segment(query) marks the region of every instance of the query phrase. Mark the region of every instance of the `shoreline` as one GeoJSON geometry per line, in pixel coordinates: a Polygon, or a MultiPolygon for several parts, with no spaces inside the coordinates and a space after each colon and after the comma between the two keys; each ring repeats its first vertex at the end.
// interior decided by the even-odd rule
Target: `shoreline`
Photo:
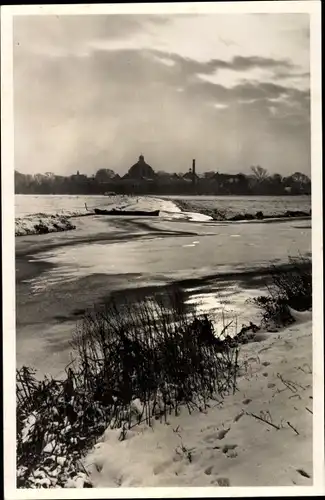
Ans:
{"type": "MultiPolygon", "coordinates": [[[[265,227],[251,225],[248,233],[243,224],[231,225],[217,222],[211,225],[186,221],[144,220],[135,219],[128,220],[103,216],[80,218],[75,231],[21,237],[16,240],[16,282],[17,354],[19,363],[29,362],[44,369],[49,360],[51,367],[61,366],[60,356],[65,356],[70,336],[80,316],[95,304],[103,302],[113,296],[119,302],[127,296],[130,301],[148,294],[162,294],[173,285],[185,290],[187,299],[203,302],[202,307],[207,308],[215,301],[219,312],[223,304],[228,308],[249,313],[242,303],[246,294],[250,295],[263,287],[268,279],[273,261],[277,266],[288,257],[280,248],[278,253],[267,251],[264,256],[259,250],[262,233],[269,243],[273,241],[272,234],[287,237],[285,224],[289,224],[288,230],[296,232],[300,239],[301,232],[289,222],[272,226],[272,233],[265,227]],[[229,245],[229,253],[221,250],[229,245]],[[249,247],[254,241],[256,246],[249,247]],[[230,290],[227,297],[227,286],[230,290]],[[235,239],[230,237],[240,235],[235,239]]],[[[309,250],[309,243],[302,246],[294,245],[306,255],[309,250]]],[[[284,261],[283,270],[287,267],[284,261]]]]}
{"type": "MultiPolygon", "coordinates": [[[[252,304],[244,306],[244,302],[250,298],[264,293],[271,276],[271,267],[234,273],[212,273],[204,277],[168,280],[163,278],[149,281],[141,275],[128,275],[128,285],[121,275],[100,275],[92,274],[68,283],[64,287],[42,292],[41,303],[39,294],[30,294],[30,283],[17,282],[16,329],[17,341],[17,365],[30,364],[36,368],[40,374],[49,373],[54,375],[62,372],[70,358],[70,345],[71,337],[84,315],[93,308],[112,300],[118,305],[141,300],[151,296],[166,300],[170,291],[176,289],[180,290],[184,307],[190,315],[196,307],[200,314],[211,314],[219,332],[222,313],[227,318],[235,314],[240,325],[258,321],[259,312],[252,304]],[[38,347],[35,351],[35,341],[38,347]]],[[[56,267],[50,263],[29,262],[25,259],[25,270],[20,268],[20,273],[24,273],[24,279],[30,279],[56,267]]],[[[292,267],[283,263],[278,272],[288,270],[292,267]]],[[[20,259],[19,267],[24,260],[20,259]]]]}
{"type": "MultiPolygon", "coordinates": [[[[312,480],[311,435],[312,417],[307,409],[312,392],[309,372],[303,373],[297,368],[311,365],[311,321],[306,319],[310,314],[299,313],[304,317],[287,327],[258,328],[263,323],[252,315],[253,307],[246,302],[257,292],[262,296],[275,264],[279,273],[290,270],[293,264],[281,262],[291,245],[279,247],[279,254],[267,250],[279,234],[279,243],[286,241],[288,231],[294,224],[282,225],[246,230],[241,221],[211,221],[212,234],[207,232],[208,223],[196,222],[189,233],[189,221],[144,220],[96,217],[79,221],[77,229],[69,234],[47,234],[16,239],[17,324],[16,329],[17,365],[35,366],[38,381],[50,373],[60,384],[67,380],[67,367],[70,361],[72,335],[87,311],[113,300],[117,306],[131,304],[152,296],[167,304],[169,290],[180,289],[183,314],[190,318],[195,308],[200,319],[207,315],[220,349],[240,349],[235,379],[238,385],[226,395],[218,394],[204,408],[180,406],[178,415],[166,415],[169,426],[154,420],[151,427],[140,421],[121,437],[121,428],[100,427],[102,434],[92,426],[88,429],[77,423],[59,421],[64,434],[68,430],[80,444],[86,438],[75,455],[61,448],[64,442],[54,431],[45,443],[41,456],[50,460],[46,465],[41,458],[31,480],[36,487],[44,485],[67,487],[190,486],[207,486],[310,485],[312,480]],[[300,397],[299,401],[288,398],[283,380],[293,381],[300,397]],[[218,340],[222,318],[226,331],[218,340]],[[82,459],[84,470],[80,472],[77,457],[82,459]],[[253,465],[256,473],[252,476],[247,473],[253,465]],[[233,341],[233,328],[237,331],[238,339],[233,341]],[[272,417],[271,424],[266,418],[270,413],[272,417]],[[290,445],[283,448],[283,439],[290,445]]],[[[304,242],[304,254],[309,248],[307,231],[302,239],[298,223],[289,236],[299,234],[298,242],[304,242]]],[[[50,418],[45,427],[50,429],[54,419],[50,418]]],[[[247,221],[255,225],[265,221],[247,221]]]]}
{"type": "MultiPolygon", "coordinates": [[[[153,419],[151,426],[144,422],[136,422],[136,416],[141,409],[141,400],[134,400],[134,424],[124,434],[120,427],[112,428],[109,424],[96,438],[94,443],[77,452],[82,464],[59,452],[52,456],[49,465],[41,464],[32,480],[35,488],[48,480],[55,489],[59,473],[66,476],[64,488],[89,487],[94,488],[139,486],[143,487],[154,486],[285,486],[296,485],[307,486],[312,484],[312,394],[312,323],[309,312],[288,326],[283,326],[275,333],[258,333],[254,339],[240,346],[238,361],[237,389],[209,401],[205,410],[195,407],[188,411],[185,405],[179,407],[178,415],[171,413],[166,420],[153,419]],[[253,476],[247,473],[253,463],[256,472],[253,476]],[[184,448],[184,457],[178,450],[178,441],[184,448]],[[51,475],[56,460],[58,475],[51,475]],[[289,380],[294,390],[290,393],[287,384],[289,380]],[[298,399],[287,398],[292,393],[297,395],[298,399]],[[283,439],[288,444],[283,448],[283,439]],[[60,454],[64,459],[62,465],[60,454]]],[[[47,448],[52,444],[48,441],[47,448]]]]}
{"type": "MultiPolygon", "coordinates": [[[[294,220],[311,220],[311,209],[309,212],[298,210],[288,210],[270,214],[265,214],[260,210],[254,214],[245,212],[238,210],[218,208],[208,208],[200,205],[200,198],[184,200],[180,198],[171,198],[155,196],[120,196],[114,200],[107,197],[106,208],[149,211],[159,209],[161,214],[157,218],[164,220],[182,219],[191,222],[197,222],[193,216],[195,214],[201,216],[200,222],[208,225],[212,223],[269,223],[294,220]]],[[[78,211],[66,209],[68,213],[45,213],[41,212],[22,216],[15,217],[15,236],[20,237],[30,235],[39,235],[57,232],[64,232],[76,229],[76,223],[81,219],[85,217],[96,216],[92,211],[95,207],[89,207],[89,209],[83,208],[78,209],[78,211]]],[[[120,216],[112,215],[106,216],[113,219],[120,216]]],[[[143,219],[147,219],[144,215],[143,219]]]]}
{"type": "Polygon", "coordinates": [[[299,366],[311,366],[312,350],[311,322],[306,320],[283,328],[275,334],[269,334],[267,338],[242,346],[240,359],[250,359],[248,373],[243,370],[239,375],[237,391],[224,397],[221,404],[212,401],[207,411],[194,410],[194,415],[187,414],[186,407],[182,409],[180,415],[168,417],[168,426],[158,422],[153,424],[153,429],[141,424],[126,436],[125,446],[118,441],[119,430],[106,429],[102,439],[88,453],[83,461],[94,488],[107,487],[116,487],[117,478],[122,474],[121,487],[134,486],[238,486],[288,486],[293,485],[312,486],[312,416],[308,410],[312,405],[312,373],[305,367],[305,372],[298,370],[299,366]],[[178,442],[183,443],[186,450],[191,450],[193,460],[186,460],[186,455],[178,460],[176,452],[178,442]],[[283,381],[290,379],[295,386],[295,394],[299,395],[299,399],[289,399],[283,381]],[[120,456],[117,465],[111,456],[120,456]],[[147,470],[146,476],[141,477],[141,469],[147,470]],[[132,466],[133,459],[138,463],[140,467],[132,466]],[[160,454],[155,453],[160,443],[160,454]],[[253,466],[255,473],[250,474],[253,466]]]}
{"type": "MultiPolygon", "coordinates": [[[[189,212],[191,211],[205,215],[210,216],[212,221],[229,223],[234,222],[258,222],[262,223],[271,222],[276,222],[292,220],[312,220],[311,210],[308,212],[297,210],[288,210],[285,212],[270,214],[265,214],[261,211],[257,211],[255,214],[238,212],[231,216],[227,215],[227,210],[225,209],[199,207],[194,200],[184,200],[175,198],[173,200],[176,206],[183,212],[189,212]]],[[[228,215],[231,211],[228,208],[228,215]]]]}

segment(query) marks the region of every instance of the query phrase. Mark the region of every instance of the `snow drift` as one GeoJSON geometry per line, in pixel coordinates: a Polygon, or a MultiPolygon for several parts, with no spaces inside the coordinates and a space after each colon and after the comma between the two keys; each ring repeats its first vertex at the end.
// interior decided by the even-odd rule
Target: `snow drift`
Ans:
{"type": "Polygon", "coordinates": [[[40,214],[36,214],[21,218],[19,217],[15,219],[15,236],[23,236],[33,234],[44,234],[52,232],[65,231],[71,230],[75,229],[75,226],[68,217],[57,215],[40,214]]]}

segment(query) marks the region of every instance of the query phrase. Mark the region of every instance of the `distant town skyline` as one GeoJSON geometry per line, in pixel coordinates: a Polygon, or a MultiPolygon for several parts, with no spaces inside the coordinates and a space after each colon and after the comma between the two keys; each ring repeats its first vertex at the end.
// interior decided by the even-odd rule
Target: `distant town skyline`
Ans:
{"type": "Polygon", "coordinates": [[[271,173],[287,175],[297,171],[310,175],[310,86],[309,63],[309,16],[304,14],[129,15],[45,16],[18,16],[14,18],[14,109],[15,131],[15,169],[25,174],[52,172],[59,175],[69,175],[78,171],[90,176],[100,168],[110,168],[122,176],[142,153],[155,171],[186,172],[191,167],[192,159],[196,158],[197,171],[218,170],[227,173],[249,173],[251,165],[260,164],[271,173]]]}

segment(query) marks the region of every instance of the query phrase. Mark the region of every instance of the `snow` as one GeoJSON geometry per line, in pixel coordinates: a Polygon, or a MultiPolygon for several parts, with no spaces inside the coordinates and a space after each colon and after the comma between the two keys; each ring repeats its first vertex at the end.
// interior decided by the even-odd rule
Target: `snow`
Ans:
{"type": "Polygon", "coordinates": [[[65,488],[83,488],[85,483],[88,479],[86,474],[84,473],[79,472],[73,479],[68,479],[67,483],[65,484],[65,488]]]}
{"type": "MultiPolygon", "coordinates": [[[[228,224],[224,226],[213,225],[214,233],[207,234],[203,225],[193,223],[192,234],[188,232],[188,224],[182,221],[170,223],[159,217],[141,221],[140,228],[136,222],[118,220],[119,228],[115,231],[116,218],[108,223],[109,216],[84,217],[78,229],[67,234],[62,233],[58,236],[77,241],[74,245],[58,246],[54,249],[37,252],[32,260],[49,262],[55,266],[33,279],[32,287],[40,293],[48,287],[94,274],[113,274],[123,276],[129,273],[141,274],[145,282],[164,284],[166,279],[179,280],[211,275],[212,270],[216,273],[236,273],[257,270],[273,263],[286,263],[289,255],[306,254],[310,249],[310,231],[301,231],[299,226],[287,223],[269,226],[257,224],[251,226],[250,231],[240,225],[236,228],[236,234],[240,233],[241,237],[233,240],[234,244],[228,244],[234,229],[228,224]],[[108,244],[103,244],[103,240],[86,240],[100,232],[108,244]],[[116,232],[116,240],[107,238],[107,232],[116,232]],[[151,237],[162,234],[164,239],[151,237]],[[78,241],[77,237],[83,237],[85,241],[78,241]],[[124,236],[123,240],[117,240],[119,236],[124,236]],[[138,237],[132,239],[133,233],[138,237]]],[[[138,281],[135,286],[141,286],[138,281]]]]}
{"type": "Polygon", "coordinates": [[[52,442],[46,443],[48,444],[44,447],[43,452],[46,453],[51,453],[49,454],[53,453],[53,452],[55,448],[56,444],[55,440],[50,441],[52,442]]]}
{"type": "Polygon", "coordinates": [[[196,222],[202,222],[211,220],[211,217],[197,213],[182,212],[172,201],[148,196],[138,197],[133,196],[117,195],[118,196],[84,197],[54,197],[52,199],[45,197],[30,197],[25,200],[19,197],[16,208],[15,231],[15,236],[22,236],[39,233],[36,226],[40,224],[46,227],[48,233],[75,229],[71,219],[72,217],[75,223],[77,218],[88,214],[92,212],[93,208],[97,208],[133,210],[141,210],[145,211],[160,210],[160,216],[168,220],[178,219],[196,222]],[[29,202],[27,207],[24,203],[29,202]]]}
{"type": "Polygon", "coordinates": [[[24,426],[22,430],[22,442],[24,443],[28,441],[30,436],[30,433],[33,429],[36,423],[36,416],[38,416],[33,413],[26,418],[24,422],[24,426]]]}
{"type": "Polygon", "coordinates": [[[185,206],[187,210],[192,210],[196,212],[204,212],[208,210],[218,209],[221,213],[225,213],[227,218],[237,214],[250,213],[254,213],[261,211],[266,215],[275,217],[280,214],[284,214],[288,210],[294,211],[299,210],[309,212],[311,205],[311,196],[232,196],[196,195],[170,195],[165,198],[179,202],[185,206]]]}
{"type": "Polygon", "coordinates": [[[119,441],[120,430],[107,429],[102,438],[86,457],[84,463],[94,487],[101,488],[109,487],[194,486],[311,486],[313,481],[312,448],[313,403],[312,396],[312,324],[306,313],[305,318],[280,332],[261,335],[259,341],[243,346],[240,355],[240,372],[238,382],[238,391],[225,397],[222,401],[212,401],[207,411],[189,414],[185,408],[178,417],[170,416],[166,425],[157,421],[151,429],[143,423],[129,431],[124,441],[119,441]]]}
{"type": "Polygon", "coordinates": [[[85,205],[86,204],[89,210],[91,210],[96,207],[103,207],[109,205],[122,203],[128,197],[121,195],[110,196],[96,195],[19,195],[15,194],[15,215],[22,218],[31,215],[39,213],[50,215],[66,216],[81,215],[87,213],[85,205]]]}
{"type": "Polygon", "coordinates": [[[57,462],[61,467],[64,466],[65,462],[66,462],[66,458],[64,457],[57,457],[57,462]]]}
{"type": "Polygon", "coordinates": [[[69,217],[73,216],[84,215],[96,208],[136,210],[153,210],[157,209],[170,214],[181,214],[182,212],[173,201],[149,196],[116,195],[110,196],[58,196],[54,195],[48,196],[22,196],[16,195],[16,200],[15,213],[17,218],[24,218],[37,215],[58,216],[64,216],[69,217]]]}
{"type": "Polygon", "coordinates": [[[47,228],[47,232],[67,231],[68,230],[75,229],[75,227],[72,223],[69,218],[63,216],[53,215],[41,214],[36,214],[27,216],[23,218],[19,217],[15,219],[15,236],[23,236],[31,234],[38,234],[39,232],[37,226],[40,225],[47,228]]]}
{"type": "Polygon", "coordinates": [[[153,196],[126,196],[117,198],[112,197],[110,208],[114,208],[128,210],[138,210],[147,211],[160,210],[160,216],[167,220],[173,220],[175,219],[186,220],[194,222],[202,222],[212,220],[212,217],[199,213],[182,211],[173,201],[155,197],[153,196]]]}
{"type": "MultiPolygon", "coordinates": [[[[96,208],[108,209],[141,210],[145,211],[160,210],[160,217],[167,221],[184,221],[201,223],[206,222],[214,222],[211,216],[199,212],[207,209],[215,208],[216,204],[222,208],[225,202],[222,198],[210,199],[200,198],[193,200],[189,198],[185,206],[192,211],[181,210],[172,199],[149,196],[120,195],[102,196],[67,196],[50,195],[30,196],[16,195],[15,202],[15,236],[21,236],[38,233],[35,225],[40,223],[48,227],[48,232],[54,232],[72,229],[69,222],[72,216],[75,222],[81,216],[88,215],[96,208]]],[[[238,214],[243,203],[247,205],[247,202],[236,198],[236,205],[231,207],[228,215],[238,214]]],[[[283,209],[292,205],[292,200],[287,205],[282,201],[279,206],[283,209]]],[[[240,222],[246,224],[256,223],[256,220],[245,220],[240,222]]],[[[261,223],[278,221],[276,218],[257,222],[261,223]]],[[[230,224],[237,223],[239,221],[226,221],[230,224]]],[[[303,204],[307,206],[309,202],[305,200],[303,204]]]]}

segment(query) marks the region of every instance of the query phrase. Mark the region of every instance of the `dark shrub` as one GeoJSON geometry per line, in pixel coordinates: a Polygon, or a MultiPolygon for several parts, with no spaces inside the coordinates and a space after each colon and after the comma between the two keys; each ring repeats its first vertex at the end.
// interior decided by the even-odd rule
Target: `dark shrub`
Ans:
{"type": "Polygon", "coordinates": [[[311,260],[300,256],[295,258],[289,257],[289,264],[286,268],[274,266],[271,271],[271,282],[268,286],[268,295],[257,297],[254,301],[256,305],[261,308],[263,316],[264,323],[273,323],[277,325],[285,325],[294,321],[287,306],[298,311],[309,310],[312,306],[312,267],[311,260]]]}

